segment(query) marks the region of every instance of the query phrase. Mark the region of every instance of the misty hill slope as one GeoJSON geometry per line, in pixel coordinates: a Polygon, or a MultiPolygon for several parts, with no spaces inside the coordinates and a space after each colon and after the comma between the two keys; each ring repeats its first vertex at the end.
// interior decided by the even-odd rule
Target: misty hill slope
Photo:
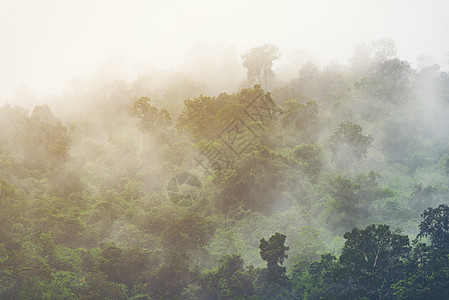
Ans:
{"type": "MultiPolygon", "coordinates": [[[[18,106],[4,105],[0,110],[0,292],[1,298],[28,299],[175,299],[316,299],[320,295],[351,295],[355,298],[378,299],[401,299],[417,293],[423,297],[448,295],[445,279],[447,225],[449,178],[449,76],[434,64],[415,69],[385,49],[371,56],[354,58],[348,66],[328,65],[320,68],[311,63],[304,64],[296,77],[288,82],[277,80],[269,63],[264,72],[241,83],[241,88],[232,92],[230,79],[221,93],[204,94],[202,88],[204,77],[191,78],[186,75],[168,76],[158,84],[149,73],[131,82],[88,82],[73,84],[67,92],[30,111],[18,106]],[[430,258],[435,264],[417,264],[418,258],[430,258]],[[422,288],[416,282],[435,287],[432,292],[422,288]],[[421,239],[411,246],[410,241],[418,234],[421,239]],[[419,278],[412,276],[417,269],[421,270],[419,278]],[[263,90],[264,85],[272,87],[270,92],[263,90]],[[427,236],[429,243],[419,245],[427,236]]],[[[209,91],[217,91],[216,81],[209,91]]]]}

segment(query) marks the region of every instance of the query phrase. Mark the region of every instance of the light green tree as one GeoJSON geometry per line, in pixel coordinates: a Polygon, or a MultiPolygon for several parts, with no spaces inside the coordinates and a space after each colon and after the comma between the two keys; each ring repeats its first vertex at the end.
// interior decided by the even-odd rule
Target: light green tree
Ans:
{"type": "Polygon", "coordinates": [[[255,84],[260,84],[263,89],[267,90],[268,86],[269,80],[274,77],[274,73],[272,69],[273,61],[280,58],[279,50],[275,45],[271,44],[264,44],[263,46],[255,47],[251,49],[242,55],[243,61],[243,65],[247,70],[247,76],[248,82],[251,86],[255,84]]]}

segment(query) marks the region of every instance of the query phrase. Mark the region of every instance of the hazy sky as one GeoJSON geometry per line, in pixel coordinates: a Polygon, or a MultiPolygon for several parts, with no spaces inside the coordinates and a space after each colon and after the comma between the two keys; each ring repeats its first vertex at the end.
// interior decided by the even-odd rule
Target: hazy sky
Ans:
{"type": "Polygon", "coordinates": [[[234,45],[239,55],[250,48],[266,43],[275,43],[284,55],[293,49],[304,50],[313,54],[325,63],[335,58],[345,63],[357,43],[389,37],[395,41],[400,57],[413,62],[420,53],[430,54],[444,69],[448,70],[449,36],[449,1],[361,0],[252,1],[236,0],[216,1],[208,0],[170,1],[69,0],[0,0],[0,104],[8,101],[19,86],[25,86],[38,95],[60,92],[68,80],[73,77],[89,78],[100,65],[112,57],[121,57],[133,66],[142,61],[150,61],[157,67],[173,67],[182,62],[186,52],[198,41],[223,45],[234,45]]]}

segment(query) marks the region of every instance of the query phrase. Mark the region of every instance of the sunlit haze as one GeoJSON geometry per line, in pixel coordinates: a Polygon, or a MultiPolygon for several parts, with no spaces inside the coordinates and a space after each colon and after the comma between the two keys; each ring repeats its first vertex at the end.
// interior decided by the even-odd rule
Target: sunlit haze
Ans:
{"type": "Polygon", "coordinates": [[[0,299],[182,299],[186,300],[235,299],[307,299],[449,299],[449,0],[159,0],[0,0],[0,299]]]}
{"type": "Polygon", "coordinates": [[[370,43],[376,39],[389,38],[395,41],[399,56],[415,65],[418,55],[429,54],[442,70],[448,70],[449,41],[448,37],[449,19],[449,1],[358,1],[354,0],[338,1],[325,0],[315,1],[212,1],[208,0],[176,1],[113,1],[0,0],[0,104],[13,101],[15,90],[24,87],[38,96],[60,93],[71,78],[91,78],[102,64],[111,60],[118,61],[124,77],[131,79],[137,76],[142,66],[151,65],[160,68],[176,68],[186,61],[189,50],[208,45],[232,48],[239,60],[241,54],[253,47],[268,43],[277,45],[283,58],[276,65],[288,64],[289,54],[296,50],[306,51],[315,57],[323,64],[333,60],[345,64],[358,43],[370,43]]]}

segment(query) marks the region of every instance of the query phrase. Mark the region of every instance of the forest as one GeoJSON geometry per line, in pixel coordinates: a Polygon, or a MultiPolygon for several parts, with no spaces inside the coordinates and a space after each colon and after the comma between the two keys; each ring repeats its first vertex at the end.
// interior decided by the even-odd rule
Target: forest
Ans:
{"type": "Polygon", "coordinates": [[[11,103],[0,107],[0,299],[449,299],[449,74],[425,56],[416,67],[399,57],[392,39],[384,39],[356,47],[347,64],[305,61],[289,80],[279,79],[274,65],[282,53],[273,43],[257,46],[240,55],[240,66],[223,53],[220,64],[202,76],[148,69],[132,81],[117,80],[106,68],[102,77],[70,81],[62,94],[44,99],[47,103],[29,108],[11,103]],[[246,72],[240,81],[239,68],[246,72]]]}

